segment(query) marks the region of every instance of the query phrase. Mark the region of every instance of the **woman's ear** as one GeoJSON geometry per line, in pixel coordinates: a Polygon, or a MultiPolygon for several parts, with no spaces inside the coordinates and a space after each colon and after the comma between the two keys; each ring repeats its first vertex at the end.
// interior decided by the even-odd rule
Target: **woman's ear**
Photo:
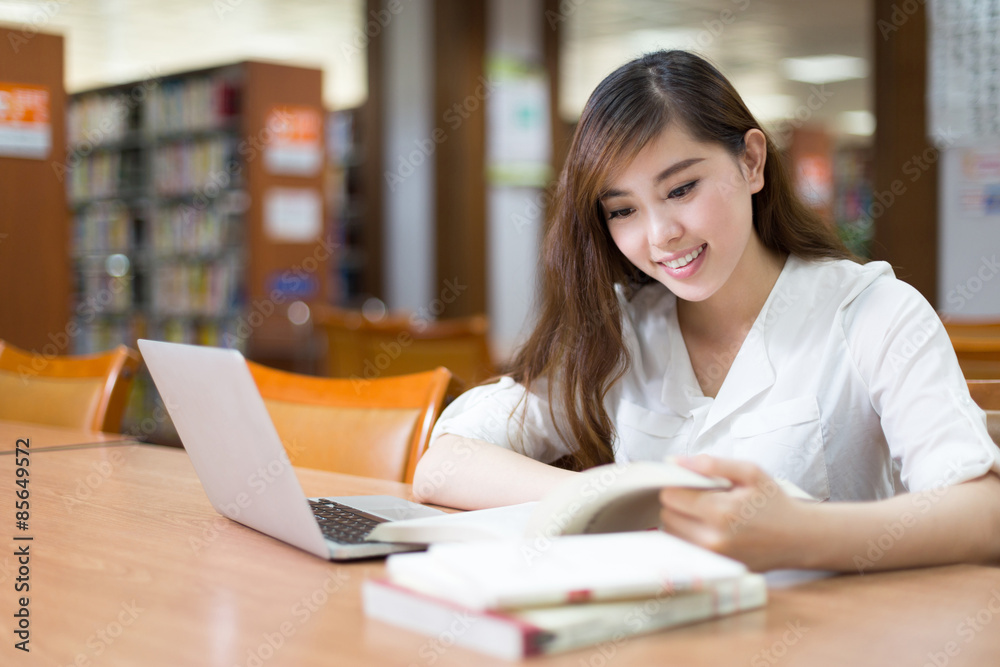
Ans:
{"type": "Polygon", "coordinates": [[[752,194],[760,191],[764,184],[764,168],[767,156],[767,145],[766,138],[761,130],[755,128],[747,131],[744,136],[745,149],[742,158],[742,164],[752,194]]]}

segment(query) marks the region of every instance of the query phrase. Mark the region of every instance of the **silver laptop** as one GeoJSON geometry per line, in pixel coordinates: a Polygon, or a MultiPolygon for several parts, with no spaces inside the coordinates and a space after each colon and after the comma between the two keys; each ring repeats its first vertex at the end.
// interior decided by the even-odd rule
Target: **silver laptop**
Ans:
{"type": "MultiPolygon", "coordinates": [[[[137,341],[145,362],[213,508],[226,517],[323,558],[343,560],[381,556],[396,552],[423,549],[418,545],[368,542],[364,538],[378,522],[439,515],[444,512],[391,496],[350,496],[307,499],[300,485],[243,356],[236,350],[142,340],[137,341]]],[[[330,433],[331,442],[351,434],[330,433]]]]}

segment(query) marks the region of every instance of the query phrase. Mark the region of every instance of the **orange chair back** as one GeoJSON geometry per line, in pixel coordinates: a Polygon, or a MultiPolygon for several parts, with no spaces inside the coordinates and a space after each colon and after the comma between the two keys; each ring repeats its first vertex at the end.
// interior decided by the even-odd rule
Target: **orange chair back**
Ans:
{"type": "Polygon", "coordinates": [[[966,379],[983,379],[1000,378],[1000,322],[991,321],[975,322],[968,321],[964,322],[944,321],[945,328],[949,336],[966,379]]]}
{"type": "Polygon", "coordinates": [[[986,413],[988,431],[995,442],[1000,446],[1000,378],[990,380],[969,380],[968,385],[971,397],[986,413]]]}
{"type": "Polygon", "coordinates": [[[120,430],[131,383],[139,364],[139,354],[125,345],[102,354],[73,356],[51,356],[24,351],[0,340],[0,419],[37,423],[98,431],[116,432],[120,430]]]}
{"type": "Polygon", "coordinates": [[[357,311],[327,309],[317,313],[316,321],[327,334],[327,374],[332,377],[346,377],[371,379],[426,371],[441,366],[448,368],[464,385],[471,386],[497,374],[489,352],[488,333],[488,318],[481,315],[437,321],[430,321],[406,315],[392,315],[377,321],[370,321],[357,311]]]}
{"type": "Polygon", "coordinates": [[[373,380],[330,378],[321,378],[272,369],[253,362],[247,363],[293,465],[411,483],[417,462],[428,445],[432,427],[440,412],[452,376],[447,369],[439,368],[426,372],[373,380]]]}

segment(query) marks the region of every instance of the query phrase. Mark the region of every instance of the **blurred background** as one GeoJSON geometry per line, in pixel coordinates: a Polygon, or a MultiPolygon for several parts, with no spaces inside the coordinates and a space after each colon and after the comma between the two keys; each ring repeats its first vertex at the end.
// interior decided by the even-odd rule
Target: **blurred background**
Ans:
{"type": "Polygon", "coordinates": [[[361,313],[368,322],[401,316],[418,329],[433,322],[478,316],[495,367],[500,367],[530,327],[538,247],[553,186],[579,114],[593,86],[620,64],[651,49],[686,48],[708,57],[730,78],[782,149],[800,193],[860,256],[888,260],[947,317],[1000,318],[994,249],[1000,246],[1000,151],[996,146],[997,20],[996,3],[779,0],[181,0],[165,3],[144,0],[0,1],[0,338],[30,350],[62,354],[94,352],[145,337],[237,347],[255,360],[299,372],[324,374],[332,356],[323,324],[339,313],[361,313]]]}

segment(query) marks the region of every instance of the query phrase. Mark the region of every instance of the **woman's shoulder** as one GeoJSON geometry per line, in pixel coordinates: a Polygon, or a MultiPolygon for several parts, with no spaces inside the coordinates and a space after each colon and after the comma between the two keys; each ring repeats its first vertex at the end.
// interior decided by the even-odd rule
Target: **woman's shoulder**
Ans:
{"type": "Polygon", "coordinates": [[[789,282],[802,288],[822,294],[827,303],[843,308],[849,307],[854,303],[876,293],[895,299],[911,297],[920,293],[906,283],[896,278],[891,265],[883,261],[871,261],[863,264],[849,259],[805,259],[791,255],[786,265],[789,282]]]}

